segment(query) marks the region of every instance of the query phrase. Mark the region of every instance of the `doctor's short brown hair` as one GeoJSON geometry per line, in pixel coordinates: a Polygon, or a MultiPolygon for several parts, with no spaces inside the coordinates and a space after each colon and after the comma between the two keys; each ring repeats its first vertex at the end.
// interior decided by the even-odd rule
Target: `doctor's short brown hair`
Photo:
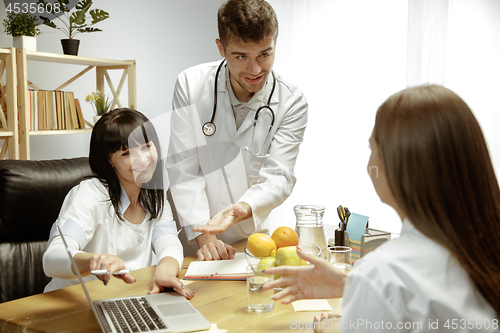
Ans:
{"type": "Polygon", "coordinates": [[[278,22],[276,14],[270,4],[263,0],[229,0],[219,8],[218,15],[218,24],[219,38],[224,46],[234,38],[243,40],[245,42],[259,42],[268,37],[272,37],[276,38],[278,34],[278,22]]]}

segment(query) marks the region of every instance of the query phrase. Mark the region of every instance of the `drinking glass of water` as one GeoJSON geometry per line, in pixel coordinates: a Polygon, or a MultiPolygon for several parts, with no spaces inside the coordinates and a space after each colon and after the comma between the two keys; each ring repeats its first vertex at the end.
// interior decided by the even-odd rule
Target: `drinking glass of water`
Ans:
{"type": "Polygon", "coordinates": [[[333,246],[328,249],[328,259],[330,263],[335,267],[341,270],[342,272],[347,273],[349,272],[352,266],[352,248],[344,246],[333,246]]]}
{"type": "Polygon", "coordinates": [[[274,289],[264,290],[263,291],[262,287],[265,283],[273,281],[273,275],[266,274],[262,272],[263,267],[259,267],[260,265],[248,265],[246,271],[247,283],[247,307],[250,312],[255,312],[260,313],[273,311],[274,307],[274,301],[270,299],[274,294],[274,289]]]}

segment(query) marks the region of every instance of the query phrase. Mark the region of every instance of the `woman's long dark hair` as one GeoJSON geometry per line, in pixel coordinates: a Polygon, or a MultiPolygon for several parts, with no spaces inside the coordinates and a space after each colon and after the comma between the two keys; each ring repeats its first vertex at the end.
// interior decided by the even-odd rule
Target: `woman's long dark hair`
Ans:
{"type": "Polygon", "coordinates": [[[91,137],[89,159],[90,167],[95,175],[108,189],[111,202],[118,217],[124,221],[123,212],[119,212],[121,191],[121,184],[110,162],[111,155],[117,151],[129,149],[129,144],[133,144],[153,142],[158,152],[158,162],[154,173],[152,179],[141,187],[139,197],[140,203],[150,214],[152,220],[162,215],[164,204],[164,192],[163,171],[160,145],[156,131],[148,118],[138,111],[126,108],[121,108],[110,111],[102,116],[100,120],[94,126],[91,137]]]}
{"type": "Polygon", "coordinates": [[[404,90],[388,98],[378,110],[374,130],[374,137],[379,146],[380,156],[384,164],[388,182],[396,201],[416,228],[425,235],[447,248],[468,273],[483,296],[500,315],[500,247],[498,243],[500,236],[500,191],[484,137],[478,122],[465,102],[452,91],[440,86],[422,86],[404,90]]]}

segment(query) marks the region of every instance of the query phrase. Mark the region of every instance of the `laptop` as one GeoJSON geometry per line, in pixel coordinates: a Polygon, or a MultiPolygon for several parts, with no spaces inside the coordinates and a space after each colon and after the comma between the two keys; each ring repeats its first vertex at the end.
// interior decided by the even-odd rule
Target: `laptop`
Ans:
{"type": "Polygon", "coordinates": [[[70,259],[72,266],[78,277],[79,282],[82,287],[103,333],[111,332],[115,333],[136,332],[152,331],[157,332],[190,332],[210,329],[211,323],[198,311],[191,304],[186,298],[175,292],[166,292],[141,296],[107,299],[98,300],[92,301],[75,261],[71,255],[63,235],[58,224],[57,227],[70,259]]]}

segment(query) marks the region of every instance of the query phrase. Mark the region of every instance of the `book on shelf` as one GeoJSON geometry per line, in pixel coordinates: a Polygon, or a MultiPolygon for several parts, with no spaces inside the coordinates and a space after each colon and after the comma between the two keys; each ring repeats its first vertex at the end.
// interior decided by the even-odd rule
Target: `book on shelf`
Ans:
{"type": "Polygon", "coordinates": [[[72,120],[70,96],[68,94],[64,94],[65,98],[66,124],[66,129],[73,129],[73,124],[72,120]]]}
{"type": "Polygon", "coordinates": [[[44,126],[44,118],[45,110],[44,95],[43,91],[39,90],[34,92],[37,94],[37,102],[36,106],[37,108],[36,112],[38,113],[38,121],[36,125],[37,129],[37,130],[41,130],[45,129],[44,126]]]}
{"type": "Polygon", "coordinates": [[[52,118],[53,111],[52,110],[51,91],[44,90],[45,106],[45,118],[44,129],[49,130],[53,129],[52,118]]]}
{"type": "Polygon", "coordinates": [[[77,114],[78,121],[79,127],[80,128],[85,128],[85,122],[81,108],[81,107],[80,103],[78,99],[75,99],[75,103],[77,114]]]}
{"type": "Polygon", "coordinates": [[[57,126],[58,130],[59,129],[63,128],[62,123],[62,102],[61,100],[62,96],[62,92],[60,91],[55,91],[56,103],[57,124],[57,126]]]}
{"type": "Polygon", "coordinates": [[[32,126],[33,129],[37,130],[38,128],[38,102],[37,93],[33,90],[31,90],[32,95],[33,97],[32,99],[33,103],[32,107],[33,111],[32,126]]]}
{"type": "Polygon", "coordinates": [[[77,112],[75,102],[74,94],[73,92],[69,92],[68,94],[68,98],[70,102],[70,111],[72,123],[71,125],[73,129],[77,129],[81,128],[79,126],[77,112]]]}
{"type": "Polygon", "coordinates": [[[30,120],[30,129],[34,127],[34,123],[33,125],[34,119],[34,107],[33,103],[34,103],[33,97],[34,99],[34,94],[33,94],[31,89],[29,89],[29,95],[28,93],[30,100],[30,120]]]}
{"type": "Polygon", "coordinates": [[[56,93],[55,91],[51,91],[50,94],[50,99],[52,111],[52,116],[50,119],[51,127],[49,128],[56,129],[57,129],[57,118],[56,99],[56,93]]]}
{"type": "Polygon", "coordinates": [[[74,96],[73,92],[38,90],[29,89],[30,110],[30,130],[36,131],[41,130],[55,130],[78,129],[85,129],[85,124],[79,101],[74,96]]]}

